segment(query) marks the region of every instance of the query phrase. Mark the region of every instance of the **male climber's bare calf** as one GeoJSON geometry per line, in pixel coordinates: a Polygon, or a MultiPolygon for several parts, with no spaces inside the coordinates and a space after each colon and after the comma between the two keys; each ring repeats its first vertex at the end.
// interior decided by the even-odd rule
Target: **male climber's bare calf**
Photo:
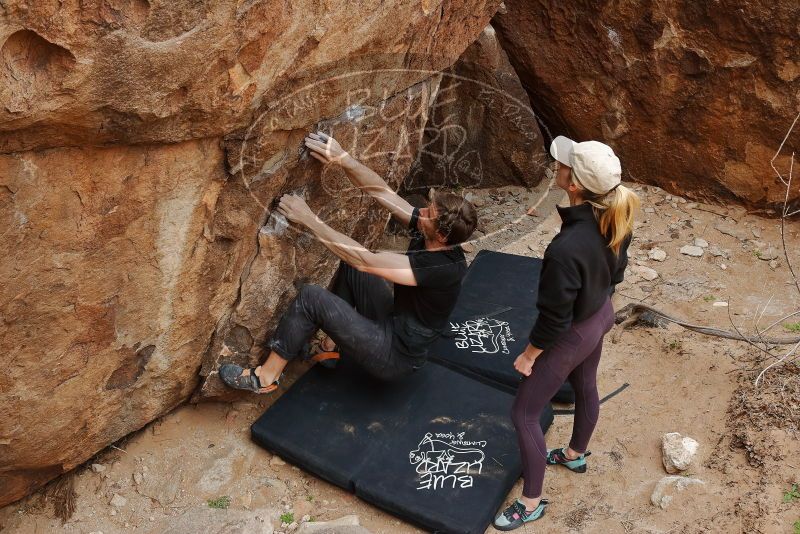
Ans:
{"type": "Polygon", "coordinates": [[[306,348],[309,340],[319,328],[327,335],[321,348],[325,351],[338,350],[342,356],[356,363],[375,376],[388,380],[398,379],[408,375],[424,364],[430,344],[441,335],[457,299],[467,265],[460,244],[469,238],[477,225],[476,209],[467,201],[458,195],[433,193],[427,208],[415,208],[394,192],[382,178],[347,153],[334,138],[322,133],[311,133],[304,140],[312,156],[325,164],[340,165],[352,183],[373,197],[397,219],[412,231],[413,238],[406,253],[371,252],[351,238],[332,229],[317,217],[301,197],[290,195],[281,197],[277,210],[291,222],[306,228],[342,261],[331,291],[316,285],[304,285],[284,314],[268,345],[270,352],[265,362],[254,369],[227,363],[220,368],[220,377],[230,387],[261,393],[273,392],[287,363],[296,357],[307,358],[306,348]]]}

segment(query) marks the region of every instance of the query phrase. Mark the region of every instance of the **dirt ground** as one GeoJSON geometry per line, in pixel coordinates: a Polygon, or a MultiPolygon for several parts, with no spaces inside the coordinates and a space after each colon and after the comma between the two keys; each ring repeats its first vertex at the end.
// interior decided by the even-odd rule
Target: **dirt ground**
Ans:
{"type": "MultiPolygon", "coordinates": [[[[608,336],[599,378],[602,395],[627,382],[631,387],[603,405],[586,475],[576,475],[559,468],[547,470],[544,495],[552,502],[545,517],[520,532],[647,533],[800,533],[800,498],[784,502],[784,495],[800,478],[800,369],[792,363],[767,374],[759,391],[752,383],[765,364],[747,344],[689,332],[676,326],[658,328],[637,326],[622,332],[616,344],[608,336]],[[650,503],[655,484],[666,474],[661,461],[660,440],[665,432],[679,432],[700,442],[698,457],[685,475],[704,481],[676,494],[666,510],[650,503]]],[[[185,405],[101,453],[94,460],[46,490],[0,510],[0,531],[11,533],[169,533],[291,532],[305,521],[321,522],[356,514],[362,526],[375,533],[408,533],[420,531],[254,446],[249,437],[249,426],[275,398],[261,398],[237,404],[185,405]],[[64,523],[54,515],[59,493],[70,486],[75,490],[74,514],[64,523]],[[208,500],[230,497],[228,509],[210,508],[208,500]]],[[[747,213],[741,208],[702,205],[670,196],[655,187],[635,186],[644,203],[630,251],[631,266],[615,297],[615,308],[639,301],[699,324],[731,329],[731,320],[748,333],[759,316],[762,327],[800,308],[800,302],[781,251],[778,222],[747,213]],[[681,246],[694,244],[696,237],[708,242],[701,258],[680,254],[681,246]],[[667,253],[664,262],[647,257],[654,247],[667,253]]],[[[470,192],[485,222],[469,256],[484,248],[539,257],[561,222],[552,207],[564,197],[545,185],[533,191],[513,187],[470,192]],[[528,206],[537,203],[537,217],[524,215],[528,206]]],[[[567,443],[572,418],[559,415],[547,436],[549,447],[567,443]]],[[[789,226],[788,242],[797,252],[799,224],[789,226]]],[[[304,369],[298,364],[280,389],[284,392],[304,369]]],[[[401,246],[403,240],[387,237],[385,246],[401,246]]],[[[508,502],[521,492],[519,482],[508,496],[508,502]]],[[[771,334],[792,335],[779,326],[771,334]]]]}

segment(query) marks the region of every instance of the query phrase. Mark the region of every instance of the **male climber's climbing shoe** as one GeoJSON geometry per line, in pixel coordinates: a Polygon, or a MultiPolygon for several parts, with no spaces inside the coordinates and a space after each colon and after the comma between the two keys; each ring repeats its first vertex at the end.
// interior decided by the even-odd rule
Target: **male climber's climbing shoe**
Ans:
{"type": "Polygon", "coordinates": [[[231,388],[249,391],[257,393],[270,393],[276,390],[279,384],[279,380],[275,380],[272,384],[263,387],[256,373],[256,368],[249,368],[247,373],[243,374],[244,368],[238,365],[232,364],[223,364],[219,370],[219,375],[223,382],[231,388]]]}
{"type": "Polygon", "coordinates": [[[326,336],[325,338],[319,338],[312,341],[308,354],[307,359],[312,362],[328,369],[336,369],[340,357],[339,348],[332,339],[326,336]],[[325,347],[326,341],[333,345],[329,350],[325,347]]]}
{"type": "Polygon", "coordinates": [[[544,515],[546,506],[549,504],[548,500],[542,499],[536,509],[529,512],[523,503],[517,500],[513,503],[494,519],[493,526],[497,529],[503,531],[508,531],[516,529],[526,523],[537,520],[544,515]]]}
{"type": "Polygon", "coordinates": [[[337,365],[338,361],[340,357],[339,353],[334,351],[325,351],[317,354],[312,357],[311,361],[319,364],[326,368],[331,369],[335,369],[337,365]]]}
{"type": "Polygon", "coordinates": [[[558,449],[552,449],[548,451],[547,460],[547,465],[562,465],[576,473],[585,473],[587,469],[586,457],[590,456],[591,452],[587,451],[576,459],[572,460],[566,457],[565,450],[563,447],[558,449]]]}

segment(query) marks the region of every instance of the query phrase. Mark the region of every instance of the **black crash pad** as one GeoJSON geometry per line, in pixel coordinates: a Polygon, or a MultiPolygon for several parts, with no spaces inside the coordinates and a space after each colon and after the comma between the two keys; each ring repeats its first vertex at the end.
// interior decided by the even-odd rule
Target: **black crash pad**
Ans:
{"type": "MultiPolygon", "coordinates": [[[[334,371],[315,366],[304,375],[251,426],[252,436],[256,442],[315,475],[356,493],[361,498],[430,531],[471,534],[483,533],[521,472],[517,439],[509,416],[514,397],[481,378],[458,372],[430,362],[407,379],[391,383],[376,380],[343,360],[334,371]]],[[[550,409],[541,418],[545,431],[554,420],[550,409]]]]}
{"type": "MultiPolygon", "coordinates": [[[[439,339],[430,352],[431,358],[449,367],[466,369],[495,381],[509,391],[515,391],[522,377],[513,367],[514,360],[527,346],[529,333],[538,315],[536,303],[542,259],[484,250],[480,251],[472,263],[463,281],[458,301],[450,319],[449,329],[445,336],[439,339]]],[[[574,392],[567,382],[553,400],[557,402],[574,403],[574,392]]]]}

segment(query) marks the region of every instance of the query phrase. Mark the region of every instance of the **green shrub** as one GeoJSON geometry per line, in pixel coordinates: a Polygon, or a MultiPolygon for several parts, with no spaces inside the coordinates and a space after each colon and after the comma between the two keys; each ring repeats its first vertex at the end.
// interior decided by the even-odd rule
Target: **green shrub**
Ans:
{"type": "Polygon", "coordinates": [[[217,509],[227,509],[230,505],[231,501],[231,497],[227,496],[222,496],[215,499],[211,499],[207,501],[209,507],[217,509]]]}

